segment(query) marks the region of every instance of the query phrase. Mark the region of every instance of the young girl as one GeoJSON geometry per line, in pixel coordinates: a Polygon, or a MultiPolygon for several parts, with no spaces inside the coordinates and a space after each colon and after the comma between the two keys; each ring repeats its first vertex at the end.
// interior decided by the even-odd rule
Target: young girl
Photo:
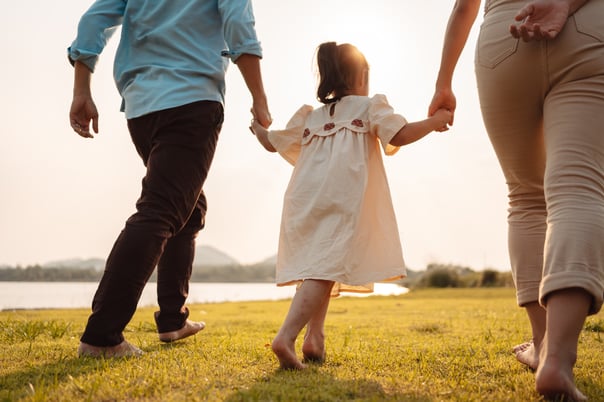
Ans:
{"type": "Polygon", "coordinates": [[[331,294],[336,297],[341,291],[373,292],[373,282],[400,279],[406,274],[396,220],[380,151],[380,144],[386,155],[392,155],[402,146],[418,140],[433,131],[445,131],[452,114],[443,108],[426,120],[409,123],[400,115],[394,114],[384,95],[368,96],[368,64],[363,54],[353,45],[328,42],[320,45],[317,52],[319,76],[317,99],[325,105],[316,109],[306,105],[301,107],[290,120],[285,130],[269,131],[254,120],[251,128],[267,151],[278,152],[295,167],[284,198],[277,263],[277,286],[298,284],[298,288],[284,323],[271,345],[283,369],[302,369],[306,367],[296,356],[295,341],[302,329],[307,326],[302,349],[305,362],[321,362],[325,359],[324,323],[331,294]]]}

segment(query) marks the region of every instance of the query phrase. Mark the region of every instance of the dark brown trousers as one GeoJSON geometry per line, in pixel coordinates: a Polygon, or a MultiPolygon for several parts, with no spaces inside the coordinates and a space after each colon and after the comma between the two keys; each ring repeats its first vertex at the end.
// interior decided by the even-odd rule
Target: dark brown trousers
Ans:
{"type": "Polygon", "coordinates": [[[146,167],[146,174],[142,181],[142,193],[136,205],[137,211],[127,221],[124,228],[117,239],[107,260],[106,267],[93,300],[91,314],[81,341],[96,346],[112,346],[121,343],[124,339],[122,332],[134,314],[143,289],[153,271],[157,267],[157,294],[160,311],[155,314],[158,331],[165,332],[181,329],[188,315],[188,311],[184,304],[187,297],[193,262],[196,235],[203,228],[207,205],[205,196],[202,189],[212,161],[223,120],[223,107],[219,102],[201,101],[174,108],[160,111],[128,120],[128,127],[134,144],[146,167]]]}

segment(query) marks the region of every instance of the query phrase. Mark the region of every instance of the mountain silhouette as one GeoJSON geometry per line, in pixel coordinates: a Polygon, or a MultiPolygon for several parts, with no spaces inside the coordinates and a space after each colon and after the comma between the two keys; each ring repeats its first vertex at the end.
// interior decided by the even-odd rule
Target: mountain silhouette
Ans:
{"type": "MultiPolygon", "coordinates": [[[[219,266],[241,266],[240,262],[228,254],[208,245],[200,245],[196,247],[195,256],[193,264],[194,267],[219,266]]],[[[51,261],[40,265],[43,268],[60,268],[83,269],[93,269],[101,272],[105,267],[105,259],[99,258],[82,258],[76,257],[65,259],[51,261]]]]}
{"type": "Polygon", "coordinates": [[[239,266],[241,265],[236,259],[225,253],[211,246],[203,245],[198,245],[195,250],[195,255],[193,263],[193,266],[239,266]]]}
{"type": "Polygon", "coordinates": [[[84,269],[89,269],[91,268],[98,271],[102,271],[105,266],[105,260],[100,258],[69,258],[71,259],[58,260],[45,263],[40,266],[43,268],[61,268],[84,269]]]}

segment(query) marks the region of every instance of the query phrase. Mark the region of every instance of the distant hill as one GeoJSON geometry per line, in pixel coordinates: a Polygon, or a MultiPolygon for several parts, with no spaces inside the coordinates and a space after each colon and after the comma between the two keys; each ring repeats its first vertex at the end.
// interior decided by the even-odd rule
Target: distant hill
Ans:
{"type": "Polygon", "coordinates": [[[72,258],[70,259],[60,260],[48,262],[41,265],[42,268],[62,268],[83,269],[81,270],[89,269],[93,269],[98,271],[102,271],[105,266],[105,260],[100,258],[90,258],[86,259],[80,258],[72,258]]]}
{"type": "Polygon", "coordinates": [[[275,266],[276,264],[277,259],[277,255],[273,255],[273,256],[267,258],[259,262],[253,264],[250,266],[275,266]]]}
{"type": "MultiPolygon", "coordinates": [[[[270,257],[260,262],[249,265],[243,265],[233,257],[211,246],[199,245],[196,249],[196,254],[194,260],[191,281],[196,282],[273,282],[275,275],[275,264],[276,256],[270,257]]],[[[23,267],[8,267],[0,268],[0,281],[99,281],[105,266],[105,260],[100,258],[71,258],[23,267]]],[[[154,271],[150,279],[152,281],[156,280],[157,271],[154,271]]]]}
{"type": "Polygon", "coordinates": [[[200,245],[196,247],[195,256],[193,264],[194,267],[213,266],[237,266],[241,265],[237,260],[225,253],[211,246],[204,245],[200,245]]]}
{"type": "MultiPolygon", "coordinates": [[[[213,247],[205,245],[196,246],[196,253],[193,265],[201,267],[208,266],[237,266],[241,265],[237,260],[225,253],[213,247]]],[[[105,266],[105,259],[99,258],[71,258],[69,259],[57,260],[48,262],[40,265],[43,268],[55,268],[88,269],[93,269],[101,272],[105,266]]]]}

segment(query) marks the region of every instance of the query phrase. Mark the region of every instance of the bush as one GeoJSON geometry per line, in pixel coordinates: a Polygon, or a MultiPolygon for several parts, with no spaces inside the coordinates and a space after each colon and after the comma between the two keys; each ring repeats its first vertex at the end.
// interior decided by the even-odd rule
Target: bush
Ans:
{"type": "Polygon", "coordinates": [[[493,287],[498,286],[499,282],[499,273],[496,271],[488,269],[485,269],[482,273],[481,279],[480,282],[480,287],[493,287]]]}
{"type": "Polygon", "coordinates": [[[416,273],[415,277],[406,281],[403,285],[411,288],[415,287],[420,288],[430,287],[437,288],[466,288],[489,287],[513,287],[514,285],[511,272],[501,272],[494,269],[487,268],[482,271],[475,271],[467,267],[449,264],[441,264],[431,263],[426,267],[426,271],[421,273],[416,273]]]}
{"type": "Polygon", "coordinates": [[[446,268],[439,268],[428,271],[422,281],[425,282],[425,286],[438,288],[457,287],[459,286],[459,277],[456,272],[446,268]]]}

